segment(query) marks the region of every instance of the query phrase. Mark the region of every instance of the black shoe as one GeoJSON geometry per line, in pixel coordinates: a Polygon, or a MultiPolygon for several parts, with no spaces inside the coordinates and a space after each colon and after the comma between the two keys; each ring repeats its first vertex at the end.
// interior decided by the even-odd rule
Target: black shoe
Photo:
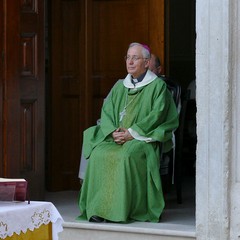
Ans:
{"type": "Polygon", "coordinates": [[[104,218],[102,218],[98,216],[92,216],[89,220],[89,222],[95,222],[100,223],[104,221],[104,218]]]}

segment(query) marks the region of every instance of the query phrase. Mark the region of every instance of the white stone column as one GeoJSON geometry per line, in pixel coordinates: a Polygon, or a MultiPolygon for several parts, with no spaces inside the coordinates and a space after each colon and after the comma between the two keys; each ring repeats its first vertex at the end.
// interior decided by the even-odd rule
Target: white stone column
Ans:
{"type": "Polygon", "coordinates": [[[231,17],[231,23],[232,29],[230,33],[231,39],[231,56],[230,75],[233,83],[232,88],[232,110],[231,108],[233,118],[232,123],[232,139],[230,147],[232,151],[230,162],[231,160],[230,183],[231,190],[230,193],[231,200],[230,225],[230,239],[240,239],[240,41],[240,2],[236,0],[232,2],[231,17]]]}
{"type": "Polygon", "coordinates": [[[239,95],[240,90],[240,86],[237,82],[237,76],[239,79],[239,67],[235,61],[240,57],[239,50],[235,52],[239,37],[239,18],[235,18],[239,13],[238,9],[239,5],[238,0],[196,0],[196,83],[197,87],[196,91],[197,109],[197,128],[198,142],[197,146],[196,183],[196,228],[198,240],[235,240],[240,239],[239,235],[240,229],[236,221],[240,222],[239,205],[239,193],[240,167],[239,159],[240,153],[236,151],[237,141],[240,149],[240,138],[236,136],[236,130],[240,131],[240,126],[237,127],[237,118],[240,123],[239,112],[240,114],[240,106],[239,97],[232,97],[234,92],[239,95]],[[234,117],[232,113],[238,108],[238,112],[234,117]],[[235,91],[237,85],[239,92],[235,91]]]}

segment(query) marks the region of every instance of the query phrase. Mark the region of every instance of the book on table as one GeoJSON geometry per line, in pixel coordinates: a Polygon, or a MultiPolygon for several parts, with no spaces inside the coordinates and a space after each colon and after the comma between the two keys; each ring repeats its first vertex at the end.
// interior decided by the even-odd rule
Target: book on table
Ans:
{"type": "Polygon", "coordinates": [[[25,179],[17,178],[0,178],[0,201],[25,201],[27,197],[27,191],[28,183],[25,179]]]}

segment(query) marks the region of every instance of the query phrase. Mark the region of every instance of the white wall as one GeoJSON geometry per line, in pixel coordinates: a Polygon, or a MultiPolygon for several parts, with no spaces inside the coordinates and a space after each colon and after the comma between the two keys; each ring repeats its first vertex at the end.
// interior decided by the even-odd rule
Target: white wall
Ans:
{"type": "Polygon", "coordinates": [[[230,77],[232,80],[232,109],[231,109],[233,117],[232,124],[232,140],[230,146],[231,151],[232,149],[231,159],[230,186],[231,207],[230,218],[230,239],[240,239],[240,96],[239,92],[240,88],[240,46],[239,42],[240,36],[240,2],[236,0],[232,2],[231,9],[231,24],[232,28],[230,33],[231,37],[230,54],[231,60],[230,69],[230,77]]]}
{"type": "Polygon", "coordinates": [[[196,195],[196,219],[197,239],[201,240],[235,240],[240,239],[240,186],[240,153],[237,147],[240,141],[239,134],[240,126],[238,126],[240,109],[239,96],[237,96],[239,87],[238,81],[240,72],[239,59],[239,48],[238,44],[239,34],[239,0],[197,0],[196,5],[196,32],[197,36],[196,45],[196,79],[197,89],[196,93],[197,105],[197,133],[198,137],[197,154],[196,195]]]}

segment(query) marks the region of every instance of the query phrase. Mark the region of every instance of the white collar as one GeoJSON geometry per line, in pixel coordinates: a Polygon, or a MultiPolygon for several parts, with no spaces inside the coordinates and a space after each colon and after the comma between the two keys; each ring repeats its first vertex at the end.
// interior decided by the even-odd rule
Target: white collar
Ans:
{"type": "Polygon", "coordinates": [[[123,81],[124,86],[127,88],[137,88],[142,87],[147,85],[153,81],[157,78],[157,75],[152,72],[149,70],[147,70],[147,72],[145,76],[141,82],[137,82],[135,85],[135,87],[131,80],[131,76],[129,73],[123,81]]]}

